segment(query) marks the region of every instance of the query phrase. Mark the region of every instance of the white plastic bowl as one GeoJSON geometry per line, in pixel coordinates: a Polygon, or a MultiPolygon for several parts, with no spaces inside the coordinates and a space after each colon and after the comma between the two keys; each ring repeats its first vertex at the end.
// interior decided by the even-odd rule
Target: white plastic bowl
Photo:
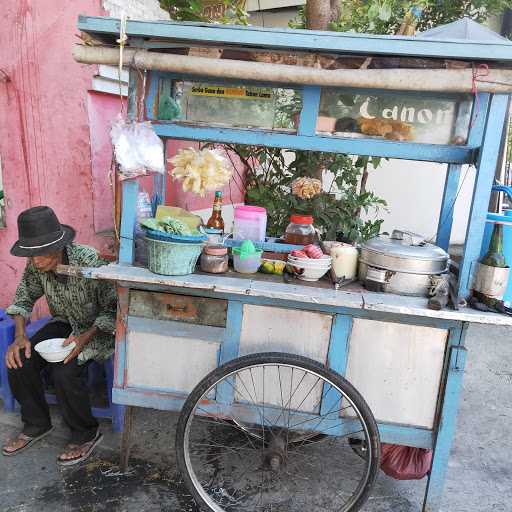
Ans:
{"type": "Polygon", "coordinates": [[[233,256],[233,263],[235,271],[239,273],[248,274],[252,274],[256,273],[261,265],[262,251],[261,251],[243,259],[240,258],[240,254],[234,253],[233,256]]]}
{"type": "Polygon", "coordinates": [[[319,269],[305,268],[301,274],[296,273],[298,279],[306,281],[317,281],[325,275],[329,270],[329,268],[325,269],[323,268],[319,269]]]}
{"type": "Polygon", "coordinates": [[[327,265],[318,266],[310,265],[302,262],[309,260],[299,260],[297,261],[289,261],[289,263],[293,268],[296,275],[300,280],[309,281],[317,281],[322,277],[330,270],[331,266],[330,260],[327,265]]]}
{"type": "Polygon", "coordinates": [[[46,361],[53,363],[62,362],[71,352],[75,348],[76,344],[73,342],[65,347],[61,346],[65,340],[65,338],[54,338],[52,339],[48,339],[36,344],[34,348],[46,361]]]}
{"type": "Polygon", "coordinates": [[[330,268],[332,261],[330,256],[325,256],[318,259],[314,259],[298,258],[291,256],[288,257],[288,263],[295,265],[299,265],[310,268],[323,268],[325,267],[330,268]]]}

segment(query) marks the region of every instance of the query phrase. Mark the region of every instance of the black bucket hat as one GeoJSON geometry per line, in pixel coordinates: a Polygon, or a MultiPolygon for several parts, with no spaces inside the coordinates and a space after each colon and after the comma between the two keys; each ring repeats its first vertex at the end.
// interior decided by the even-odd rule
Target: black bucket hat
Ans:
{"type": "Polygon", "coordinates": [[[51,253],[60,250],[70,243],[74,238],[76,234],[75,230],[71,226],[60,224],[58,219],[53,210],[47,206],[37,206],[24,211],[18,216],[18,227],[19,239],[12,247],[10,253],[15,256],[24,257],[38,256],[51,253]]]}

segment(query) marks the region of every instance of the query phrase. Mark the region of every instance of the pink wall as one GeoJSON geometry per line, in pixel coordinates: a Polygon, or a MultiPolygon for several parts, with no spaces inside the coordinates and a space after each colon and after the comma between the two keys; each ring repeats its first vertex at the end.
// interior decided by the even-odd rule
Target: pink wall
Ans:
{"type": "MultiPolygon", "coordinates": [[[[50,1],[30,0],[2,2],[2,16],[0,20],[0,137],[0,152],[6,201],[7,228],[0,230],[0,273],[2,280],[0,291],[0,307],[5,307],[10,301],[25,263],[23,259],[11,257],[8,250],[17,237],[16,218],[23,209],[44,203],[55,209],[62,222],[73,225],[78,231],[77,240],[107,251],[112,239],[95,235],[95,219],[91,167],[91,153],[87,99],[93,71],[91,66],[79,65],[71,57],[72,46],[77,40],[77,14],[102,15],[99,0],[50,1]]],[[[104,208],[110,211],[111,205],[105,203],[104,208]]]]}
{"type": "MultiPolygon", "coordinates": [[[[90,135],[91,157],[92,183],[94,228],[96,233],[113,230],[113,177],[111,173],[112,156],[112,147],[110,135],[111,124],[116,119],[120,112],[120,97],[91,91],[88,95],[88,108],[90,135]]],[[[126,101],[123,101],[124,107],[126,107],[126,101]]]]}
{"type": "MultiPolygon", "coordinates": [[[[3,3],[0,21],[0,158],[3,170],[7,227],[0,230],[0,274],[2,278],[0,290],[0,308],[6,307],[11,301],[25,263],[24,259],[12,257],[8,251],[17,238],[16,220],[19,213],[29,207],[44,204],[52,206],[63,223],[74,225],[77,231],[77,241],[95,246],[102,252],[112,252],[113,237],[96,234],[112,227],[112,193],[108,176],[111,156],[109,127],[119,110],[119,97],[89,91],[95,67],[77,64],[71,57],[72,45],[78,41],[76,24],[78,15],[84,13],[92,16],[103,15],[100,0],[18,0],[3,3]]],[[[167,203],[197,210],[211,207],[213,195],[203,198],[184,193],[178,183],[169,181],[167,203]]],[[[230,195],[229,186],[224,189],[225,204],[242,202],[244,196],[233,182],[230,195]]],[[[168,145],[168,157],[179,147],[187,147],[192,143],[173,141],[168,145]]],[[[141,179],[141,187],[151,192],[151,179],[141,179]]],[[[37,309],[36,315],[45,310],[37,309]]]]}
{"type": "MultiPolygon", "coordinates": [[[[183,191],[180,182],[176,181],[169,177],[167,180],[167,188],[166,203],[184,208],[193,211],[201,210],[211,208],[214,198],[214,192],[209,193],[203,198],[192,193],[183,191]]],[[[230,183],[221,191],[223,192],[224,204],[238,204],[244,202],[245,191],[242,190],[242,185],[241,181],[245,179],[244,172],[240,170],[244,167],[236,156],[231,155],[232,162],[239,170],[238,174],[233,173],[233,177],[230,183]]],[[[179,149],[191,147],[198,147],[198,143],[191,141],[169,140],[166,147],[167,159],[172,158],[179,149]]],[[[167,166],[168,170],[172,170],[172,165],[167,162],[167,166]]],[[[231,166],[231,162],[228,157],[228,161],[231,166]]]]}

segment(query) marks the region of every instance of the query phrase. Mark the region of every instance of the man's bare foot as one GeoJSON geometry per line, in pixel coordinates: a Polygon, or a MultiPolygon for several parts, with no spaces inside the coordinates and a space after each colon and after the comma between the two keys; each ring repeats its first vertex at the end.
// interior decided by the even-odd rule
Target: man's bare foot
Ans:
{"type": "Polygon", "coordinates": [[[31,437],[21,433],[13,440],[8,440],[6,444],[2,447],[2,452],[4,456],[12,456],[20,453],[28,448],[37,441],[43,438],[49,434],[53,430],[53,426],[49,429],[36,437],[31,437]]]}
{"type": "Polygon", "coordinates": [[[98,432],[93,440],[80,445],[72,444],[67,445],[65,451],[57,458],[57,464],[64,466],[74,465],[87,459],[91,454],[94,448],[100,443],[103,438],[102,434],[98,432]]]}

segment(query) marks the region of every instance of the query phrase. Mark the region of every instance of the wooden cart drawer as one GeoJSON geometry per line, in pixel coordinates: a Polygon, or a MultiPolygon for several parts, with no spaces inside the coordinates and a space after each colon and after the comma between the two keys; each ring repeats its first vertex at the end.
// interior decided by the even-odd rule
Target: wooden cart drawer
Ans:
{"type": "Polygon", "coordinates": [[[130,293],[130,298],[129,315],[159,320],[168,320],[220,327],[226,327],[227,309],[227,300],[215,299],[182,295],[167,293],[161,293],[133,290],[130,293]]]}

